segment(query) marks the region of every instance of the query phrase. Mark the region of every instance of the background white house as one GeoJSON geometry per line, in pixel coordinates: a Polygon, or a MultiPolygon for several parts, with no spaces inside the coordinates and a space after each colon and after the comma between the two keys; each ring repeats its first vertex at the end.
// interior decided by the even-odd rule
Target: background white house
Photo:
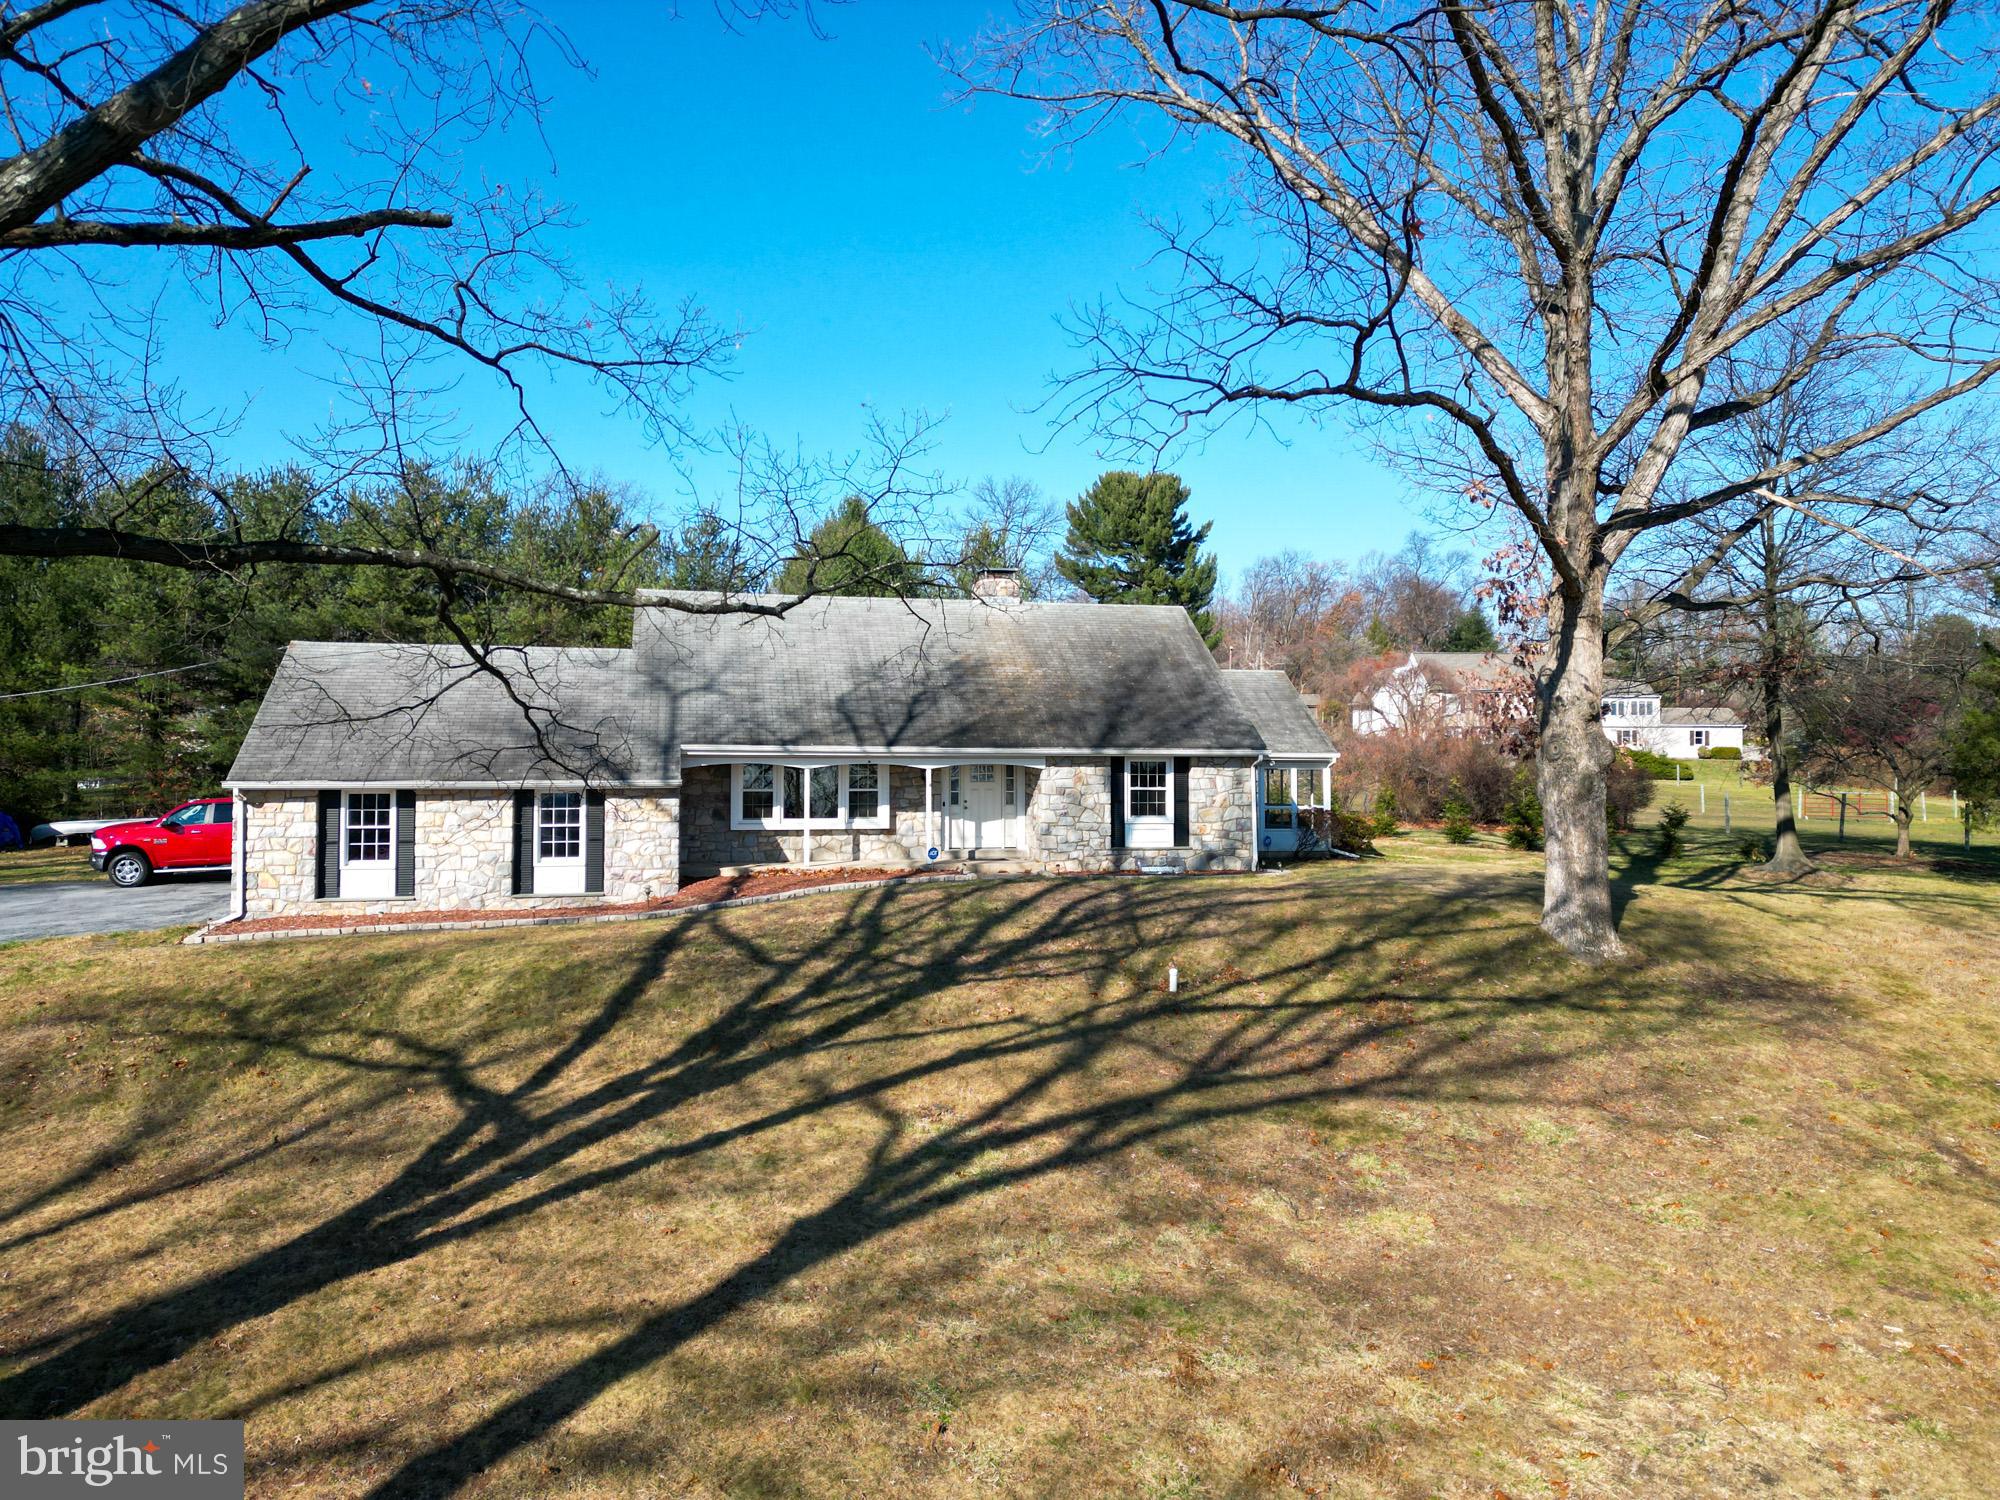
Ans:
{"type": "MultiPolygon", "coordinates": [[[[1450,733],[1474,733],[1534,714],[1533,686],[1525,670],[1498,653],[1417,653],[1390,670],[1364,701],[1352,707],[1350,720],[1355,733],[1365,735],[1427,727],[1450,733]]],[[[1695,760],[1704,749],[1744,747],[1745,723],[1733,709],[1717,706],[1668,706],[1648,683],[1614,678],[1607,682],[1602,702],[1602,727],[1608,739],[1618,746],[1652,751],[1676,759],[1695,760]]]]}

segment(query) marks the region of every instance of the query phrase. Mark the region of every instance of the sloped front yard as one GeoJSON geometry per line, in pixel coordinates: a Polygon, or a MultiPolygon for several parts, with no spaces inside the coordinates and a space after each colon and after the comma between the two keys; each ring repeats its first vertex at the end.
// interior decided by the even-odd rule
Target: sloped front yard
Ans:
{"type": "Polygon", "coordinates": [[[1693,858],[1627,887],[1626,929],[1648,958],[1596,974],[1571,967],[1536,936],[1531,859],[1399,844],[1381,862],[1235,880],[1018,882],[866,890],[652,924],[186,949],[132,937],[23,944],[0,959],[0,1415],[245,1417],[252,1493],[555,1495],[1969,1495],[1988,1493],[2000,1456],[2000,1074],[2000,885],[1867,871],[1822,889],[1764,889],[1693,858]]]}

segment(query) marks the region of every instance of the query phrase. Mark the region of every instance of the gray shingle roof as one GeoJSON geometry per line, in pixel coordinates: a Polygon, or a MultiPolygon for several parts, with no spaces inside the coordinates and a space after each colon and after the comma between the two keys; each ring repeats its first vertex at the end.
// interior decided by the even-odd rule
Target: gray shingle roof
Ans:
{"type": "Polygon", "coordinates": [[[641,786],[671,785],[679,778],[673,747],[660,729],[657,705],[636,690],[632,653],[605,649],[496,648],[488,655],[508,676],[505,687],[455,646],[293,642],[287,651],[226,780],[231,784],[310,785],[569,782],[641,786]]]}
{"type": "Polygon", "coordinates": [[[1312,712],[1283,671],[1258,669],[1230,669],[1222,672],[1223,684],[1241,712],[1253,723],[1266,749],[1275,756],[1333,757],[1332,745],[1312,712]]]}
{"type": "MultiPolygon", "coordinates": [[[[1269,736],[1275,754],[1331,754],[1323,734],[1280,673],[1222,672],[1180,608],[1031,602],[816,598],[777,618],[646,609],[635,616],[633,650],[499,648],[490,653],[509,679],[503,686],[456,647],[298,642],[291,645],[227,778],[231,785],[474,784],[590,781],[599,785],[674,786],[684,748],[1058,753],[1142,750],[1258,754],[1269,736]]],[[[712,603],[720,596],[683,594],[692,603],[712,603]]]]}
{"type": "Polygon", "coordinates": [[[1661,725],[1688,726],[1743,726],[1745,721],[1739,713],[1725,707],[1683,707],[1663,706],[1660,712],[1661,725]]]}
{"type": "MultiPolygon", "coordinates": [[[[662,703],[670,739],[683,746],[755,746],[796,749],[1107,751],[1147,749],[1257,752],[1262,742],[1185,612],[1176,607],[981,600],[915,600],[822,597],[806,600],[780,619],[737,615],[699,616],[663,609],[641,610],[634,624],[638,679],[662,703]]],[[[689,602],[713,603],[717,595],[684,593],[689,602]]],[[[752,602],[776,604],[781,596],[752,596],[752,602]]]]}
{"type": "Polygon", "coordinates": [[[1603,687],[1603,696],[1657,696],[1655,689],[1648,683],[1642,680],[1611,677],[1605,680],[1603,687]]]}
{"type": "Polygon", "coordinates": [[[1413,656],[1419,668],[1424,670],[1427,676],[1442,674],[1450,677],[1459,689],[1473,690],[1510,688],[1526,680],[1527,674],[1507,655],[1495,652],[1414,652],[1413,656]]]}

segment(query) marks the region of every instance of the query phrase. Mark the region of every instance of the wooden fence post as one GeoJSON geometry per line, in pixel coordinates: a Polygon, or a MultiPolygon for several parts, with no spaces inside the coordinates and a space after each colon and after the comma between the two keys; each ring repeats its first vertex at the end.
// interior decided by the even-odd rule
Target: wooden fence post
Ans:
{"type": "Polygon", "coordinates": [[[1731,805],[1729,795],[1725,792],[1722,799],[1723,826],[1726,834],[1732,832],[1731,811],[1731,805]]]}
{"type": "Polygon", "coordinates": [[[1920,810],[1920,820],[1926,823],[1928,822],[1927,801],[1927,792],[1921,789],[1919,794],[1920,810]]]}

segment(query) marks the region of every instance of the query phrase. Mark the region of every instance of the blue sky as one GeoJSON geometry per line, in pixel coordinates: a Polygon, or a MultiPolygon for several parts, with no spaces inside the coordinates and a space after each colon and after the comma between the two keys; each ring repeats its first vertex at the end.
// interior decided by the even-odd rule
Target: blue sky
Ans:
{"type": "MultiPolygon", "coordinates": [[[[1154,242],[1141,212],[1197,214],[1224,167],[1185,153],[1140,165],[1140,140],[1114,131],[1075,154],[1044,160],[1031,108],[995,99],[959,106],[925,44],[971,34],[985,7],[871,1],[823,13],[823,35],[796,21],[729,30],[700,2],[670,19],[661,0],[599,0],[560,11],[594,78],[545,61],[547,147],[524,130],[488,139],[467,169],[513,183],[542,183],[585,222],[564,244],[579,271],[597,284],[641,282],[661,302],[695,296],[719,322],[745,330],[730,376],[701,383],[689,414],[698,428],[735,420],[812,451],[853,449],[872,409],[890,416],[920,409],[943,419],[934,463],[956,479],[1024,474],[1056,498],[1072,498],[1107,462],[1092,432],[1051,429],[1037,406],[1078,357],[1057,319],[1073,306],[1143,287],[1154,242]]],[[[1424,520],[1400,477],[1375,462],[1365,437],[1293,423],[1281,437],[1240,424],[1170,462],[1192,485],[1195,520],[1208,520],[1228,578],[1258,555],[1293,546],[1329,558],[1391,549],[1424,520]]],[[[604,414],[602,396],[580,385],[538,398],[569,459],[652,493],[671,515],[678,483],[633,421],[604,414]]],[[[279,434],[324,400],[322,342],[304,337],[283,351],[260,352],[240,379],[255,401],[238,450],[254,461],[279,456],[279,434]]],[[[182,347],[212,374],[239,357],[232,338],[188,326],[182,347]]],[[[459,391],[474,419],[485,396],[470,376],[459,391]]]]}

